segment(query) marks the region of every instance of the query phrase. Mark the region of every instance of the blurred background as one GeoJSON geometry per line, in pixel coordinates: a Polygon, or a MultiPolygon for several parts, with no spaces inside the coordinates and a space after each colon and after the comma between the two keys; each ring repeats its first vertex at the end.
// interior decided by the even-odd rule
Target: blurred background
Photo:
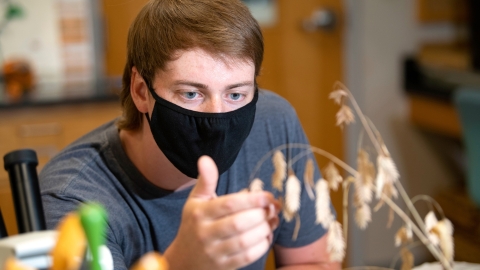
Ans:
{"type": "MultiPolygon", "coordinates": [[[[455,225],[456,261],[480,262],[480,202],[474,169],[480,165],[474,161],[474,149],[479,148],[480,142],[467,138],[467,122],[480,125],[473,117],[480,114],[480,107],[469,107],[468,122],[459,112],[456,94],[458,89],[480,89],[480,4],[473,0],[244,0],[262,27],[266,47],[264,64],[259,79],[260,86],[278,93],[288,99],[296,109],[312,145],[325,149],[355,166],[360,129],[358,123],[343,129],[335,126],[335,114],[339,108],[327,97],[335,81],[342,81],[351,91],[362,110],[375,124],[399,169],[402,183],[411,197],[422,194],[435,198],[455,225]]],[[[103,123],[120,115],[118,96],[126,55],[126,40],[129,24],[147,0],[0,0],[0,155],[22,147],[36,150],[40,161],[39,170],[56,153],[77,138],[103,123]]],[[[391,228],[387,228],[388,208],[384,207],[373,215],[373,221],[365,231],[359,230],[350,222],[346,266],[401,266],[393,263],[400,250],[394,246],[394,235],[402,223],[397,216],[391,228]]],[[[16,233],[16,229],[7,174],[3,170],[0,174],[0,204],[10,234],[16,233]]],[[[433,260],[428,252],[420,245],[412,245],[416,265],[433,260]]],[[[342,220],[341,193],[337,192],[332,198],[340,220],[342,220]]],[[[431,208],[430,204],[420,201],[416,205],[424,215],[431,208]]],[[[327,161],[318,158],[319,165],[322,169],[327,161]]],[[[471,134],[468,138],[480,138],[471,134]]]]}

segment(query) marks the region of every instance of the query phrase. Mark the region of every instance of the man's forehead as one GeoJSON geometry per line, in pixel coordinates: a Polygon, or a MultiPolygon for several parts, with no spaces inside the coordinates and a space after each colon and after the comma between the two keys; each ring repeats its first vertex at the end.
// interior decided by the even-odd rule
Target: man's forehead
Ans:
{"type": "Polygon", "coordinates": [[[212,52],[199,48],[191,48],[193,49],[182,50],[178,50],[172,55],[171,60],[167,62],[163,70],[167,72],[172,70],[174,67],[174,63],[181,59],[186,58],[200,58],[207,59],[209,58],[215,61],[221,62],[230,68],[233,68],[244,65],[252,65],[254,68],[254,64],[253,60],[248,57],[241,57],[237,56],[229,55],[225,53],[216,52],[212,52]]]}

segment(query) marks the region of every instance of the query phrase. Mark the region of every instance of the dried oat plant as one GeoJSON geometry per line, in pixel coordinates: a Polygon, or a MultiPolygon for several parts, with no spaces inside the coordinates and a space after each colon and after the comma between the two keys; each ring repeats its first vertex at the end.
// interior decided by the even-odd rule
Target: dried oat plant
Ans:
{"type": "Polygon", "coordinates": [[[370,120],[364,115],[350,91],[341,82],[336,82],[329,98],[341,107],[336,115],[336,125],[341,128],[355,122],[355,114],[360,121],[363,128],[359,141],[356,169],[325,150],[310,145],[295,143],[277,146],[259,160],[250,177],[250,192],[262,190],[265,179],[254,178],[264,163],[271,159],[274,170],[271,179],[271,184],[274,193],[279,199],[282,204],[282,214],[287,222],[295,221],[295,229],[292,238],[296,239],[300,225],[300,220],[298,212],[301,207],[300,196],[303,188],[315,205],[316,215],[316,223],[328,232],[327,249],[332,261],[343,261],[345,253],[348,225],[349,190],[353,187],[353,200],[352,204],[355,210],[355,222],[360,229],[365,229],[372,220],[372,211],[377,211],[385,204],[389,209],[390,213],[387,226],[391,226],[395,213],[401,218],[404,224],[397,232],[394,237],[396,246],[400,248],[398,257],[402,259],[402,270],[411,269],[414,265],[414,260],[411,248],[419,243],[425,245],[431,253],[442,265],[444,269],[452,269],[453,263],[453,227],[451,222],[445,218],[440,207],[432,198],[422,195],[410,199],[399,180],[400,176],[395,164],[380,134],[370,120]],[[343,190],[343,226],[336,220],[331,208],[330,199],[330,191],[336,191],[340,186],[343,190]],[[315,171],[313,153],[330,160],[321,171],[324,178],[314,179],[315,171]],[[418,201],[425,201],[436,207],[422,219],[414,204],[418,201]],[[369,152],[363,147],[363,131],[373,146],[376,165],[372,162],[369,152]],[[303,179],[295,173],[293,165],[301,159],[306,159],[303,175],[303,179]],[[399,196],[407,206],[406,212],[400,208],[395,201],[399,196]],[[348,175],[344,178],[338,168],[348,175]],[[415,243],[414,235],[420,240],[415,243]],[[436,212],[442,219],[437,220],[436,212]],[[296,155],[291,154],[296,149],[296,155]]]}

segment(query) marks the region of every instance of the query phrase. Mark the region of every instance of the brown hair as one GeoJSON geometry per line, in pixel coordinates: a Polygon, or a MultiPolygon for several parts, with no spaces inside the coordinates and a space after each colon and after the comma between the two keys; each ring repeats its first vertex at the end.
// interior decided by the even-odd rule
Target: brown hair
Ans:
{"type": "Polygon", "coordinates": [[[123,110],[123,116],[117,124],[120,129],[134,130],[140,127],[143,117],[136,107],[130,95],[130,88],[132,68],[135,67],[148,85],[152,84],[157,70],[163,70],[168,62],[174,59],[175,55],[178,51],[196,48],[200,48],[217,57],[232,59],[240,59],[254,62],[255,68],[255,76],[258,76],[263,58],[263,39],[260,27],[247,8],[240,0],[151,0],[140,12],[131,26],[129,31],[127,45],[127,62],[125,66],[123,77],[123,87],[120,97],[123,110]]]}

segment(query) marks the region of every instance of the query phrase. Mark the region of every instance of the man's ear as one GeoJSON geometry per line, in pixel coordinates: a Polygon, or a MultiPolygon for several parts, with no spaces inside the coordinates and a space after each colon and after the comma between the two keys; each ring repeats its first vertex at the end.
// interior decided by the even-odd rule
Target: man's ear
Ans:
{"type": "Polygon", "coordinates": [[[130,92],[132,99],[138,110],[142,113],[147,113],[148,111],[149,95],[149,91],[146,83],[142,76],[139,73],[136,68],[137,67],[132,67],[131,79],[130,88],[130,92]]]}

